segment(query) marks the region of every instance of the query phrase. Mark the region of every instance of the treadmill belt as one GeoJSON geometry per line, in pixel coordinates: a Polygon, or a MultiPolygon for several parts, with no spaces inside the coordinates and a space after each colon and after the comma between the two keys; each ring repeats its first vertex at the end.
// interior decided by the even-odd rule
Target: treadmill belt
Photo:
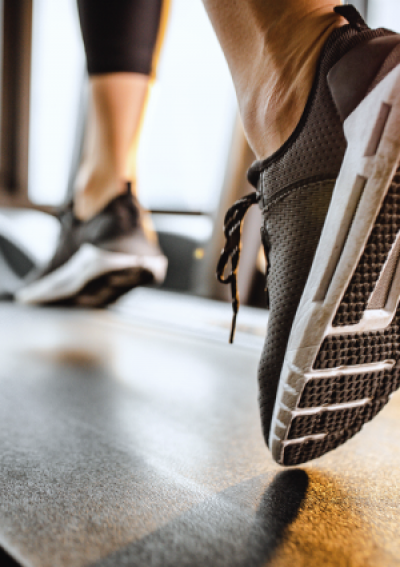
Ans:
{"type": "MultiPolygon", "coordinates": [[[[3,302],[0,306],[0,545],[18,564],[28,567],[184,566],[241,567],[283,566],[400,565],[400,426],[400,397],[396,394],[383,412],[349,443],[311,464],[286,470],[273,463],[262,439],[258,414],[256,375],[260,346],[232,345],[192,333],[123,316],[121,312],[27,308],[3,302]]],[[[148,296],[167,303],[171,295],[151,290],[148,296]]],[[[214,303],[203,300],[210,312],[214,303]]],[[[221,327],[224,340],[228,331],[221,327]]]]}

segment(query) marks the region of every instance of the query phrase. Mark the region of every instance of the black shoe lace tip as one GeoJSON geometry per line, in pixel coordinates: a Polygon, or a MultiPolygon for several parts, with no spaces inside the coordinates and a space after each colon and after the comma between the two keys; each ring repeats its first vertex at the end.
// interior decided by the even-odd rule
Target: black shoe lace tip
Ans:
{"type": "Polygon", "coordinates": [[[231,284],[233,315],[229,344],[233,344],[236,328],[236,319],[239,306],[239,295],[237,285],[237,272],[239,263],[241,246],[240,243],[243,219],[249,207],[258,202],[260,198],[260,194],[256,193],[252,193],[240,199],[228,210],[225,216],[224,225],[225,245],[222,251],[217,267],[217,278],[223,285],[231,284]],[[231,273],[226,277],[223,275],[230,259],[231,263],[231,273]]]}
{"type": "Polygon", "coordinates": [[[234,313],[232,319],[231,329],[229,341],[230,344],[233,344],[235,336],[236,329],[236,325],[237,313],[234,313]]]}

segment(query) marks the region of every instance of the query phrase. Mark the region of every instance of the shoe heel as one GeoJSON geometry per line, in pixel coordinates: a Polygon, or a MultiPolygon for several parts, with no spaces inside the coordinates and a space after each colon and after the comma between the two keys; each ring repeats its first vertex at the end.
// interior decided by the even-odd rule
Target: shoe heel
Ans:
{"type": "MultiPolygon", "coordinates": [[[[362,43],[350,51],[332,67],[327,77],[328,83],[334,102],[343,123],[381,79],[387,75],[392,68],[393,63],[396,59],[393,52],[400,47],[400,37],[395,35],[378,38],[362,43]]],[[[397,60],[400,60],[400,53],[397,60]]]]}

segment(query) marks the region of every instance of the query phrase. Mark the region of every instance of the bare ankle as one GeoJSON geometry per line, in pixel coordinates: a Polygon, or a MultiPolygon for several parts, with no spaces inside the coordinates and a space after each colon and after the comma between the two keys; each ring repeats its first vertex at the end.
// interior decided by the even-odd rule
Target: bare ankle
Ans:
{"type": "Polygon", "coordinates": [[[95,216],[100,212],[116,197],[126,191],[126,182],[114,178],[108,179],[103,175],[93,175],[85,180],[84,184],[81,177],[78,175],[75,188],[74,203],[74,213],[76,217],[82,221],[86,221],[95,216]]]}
{"type": "Polygon", "coordinates": [[[256,69],[253,65],[254,77],[238,95],[239,104],[245,131],[250,144],[257,157],[262,160],[274,153],[290,136],[300,119],[308,98],[314,77],[317,63],[323,47],[331,33],[346,22],[331,10],[326,12],[315,11],[305,17],[298,27],[297,31],[283,28],[274,40],[271,35],[267,38],[263,56],[256,69]]]}

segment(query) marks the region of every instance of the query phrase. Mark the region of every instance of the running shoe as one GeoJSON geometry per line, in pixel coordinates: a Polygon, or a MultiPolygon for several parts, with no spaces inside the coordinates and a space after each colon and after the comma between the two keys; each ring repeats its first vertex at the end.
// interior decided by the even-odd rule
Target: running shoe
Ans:
{"type": "Polygon", "coordinates": [[[31,276],[16,294],[16,299],[20,302],[28,304],[64,304],[91,307],[102,307],[112,302],[136,286],[152,283],[162,283],[165,277],[167,268],[167,260],[158,246],[156,236],[145,229],[144,214],[128,183],[125,192],[114,199],[98,214],[93,218],[84,222],[76,218],[73,211],[73,203],[69,204],[59,216],[61,230],[57,248],[50,262],[31,276]]]}
{"type": "Polygon", "coordinates": [[[259,366],[259,396],[263,434],[274,458],[281,465],[297,465],[316,458],[346,442],[380,411],[400,384],[399,360],[400,356],[400,168],[400,36],[385,29],[370,30],[353,6],[341,6],[334,9],[349,22],[332,33],[322,52],[311,92],[301,120],[287,142],[270,158],[254,163],[247,176],[257,191],[237,202],[228,212],[225,221],[226,244],[217,271],[219,279],[232,286],[234,319],[238,308],[236,278],[240,249],[240,234],[243,218],[249,206],[258,202],[263,214],[262,239],[268,262],[267,284],[270,304],[268,331],[259,366]],[[226,278],[223,273],[230,258],[233,270],[226,278]]]}

